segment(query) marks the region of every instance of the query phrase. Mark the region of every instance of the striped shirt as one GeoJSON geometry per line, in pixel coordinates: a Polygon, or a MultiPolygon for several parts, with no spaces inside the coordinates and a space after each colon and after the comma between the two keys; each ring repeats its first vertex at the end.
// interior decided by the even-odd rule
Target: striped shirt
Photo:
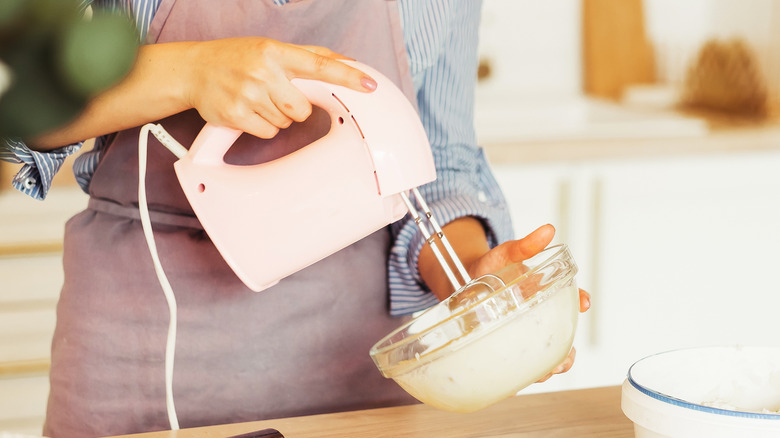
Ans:
{"type": "MultiPolygon", "coordinates": [[[[491,172],[483,151],[477,146],[473,120],[473,106],[476,71],[477,42],[481,3],[477,0],[399,0],[401,22],[422,121],[430,140],[437,171],[437,180],[419,188],[440,223],[446,223],[460,217],[473,216],[481,220],[485,227],[491,247],[512,238],[512,226],[502,193],[491,172]]],[[[436,304],[437,298],[423,285],[417,266],[417,258],[425,241],[412,220],[404,219],[393,224],[391,228],[394,238],[388,262],[391,315],[409,314],[436,304]]],[[[0,143],[0,159],[25,164],[13,180],[13,186],[37,199],[45,198],[52,179],[66,157],[77,151],[83,145],[79,143],[47,152],[32,151],[19,141],[7,139],[0,143]]],[[[118,8],[133,16],[143,37],[161,0],[81,0],[84,7],[91,5],[96,8],[118,8]]],[[[74,171],[78,182],[85,192],[106,144],[100,137],[92,150],[80,155],[74,163],[74,171]]],[[[281,6],[290,0],[267,0],[281,6]]]]}

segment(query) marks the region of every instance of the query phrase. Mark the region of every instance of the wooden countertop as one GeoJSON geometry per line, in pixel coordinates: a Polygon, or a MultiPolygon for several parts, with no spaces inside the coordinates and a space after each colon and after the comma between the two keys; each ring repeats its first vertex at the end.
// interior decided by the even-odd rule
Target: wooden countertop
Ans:
{"type": "Polygon", "coordinates": [[[523,437],[634,438],[633,424],[622,412],[620,407],[621,387],[608,387],[525,395],[511,398],[478,412],[467,414],[457,414],[438,410],[422,404],[416,405],[281,419],[133,435],[134,438],[185,438],[189,437],[212,438],[233,436],[270,428],[278,430],[287,438],[399,437],[408,438],[465,438],[469,437],[494,438],[523,437]]]}

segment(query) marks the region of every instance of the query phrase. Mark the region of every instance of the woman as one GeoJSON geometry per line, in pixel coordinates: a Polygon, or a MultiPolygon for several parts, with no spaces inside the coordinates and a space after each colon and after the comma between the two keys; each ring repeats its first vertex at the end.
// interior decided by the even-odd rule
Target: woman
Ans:
{"type": "MultiPolygon", "coordinates": [[[[137,142],[140,125],[158,120],[181,144],[189,145],[205,121],[248,132],[228,154],[233,163],[256,163],[286,154],[314,137],[325,121],[288,81],[295,77],[319,79],[369,93],[377,86],[372,78],[337,61],[346,56],[372,66],[394,81],[417,104],[437,162],[437,181],[421,189],[471,274],[478,275],[529,256],[548,245],[555,230],[546,225],[522,240],[511,240],[511,227],[503,198],[476,143],[472,122],[479,1],[318,0],[314,1],[250,0],[136,0],[128,3],[146,41],[131,72],[120,84],[96,97],[74,123],[29,142],[10,145],[20,157],[36,155],[85,138],[100,137],[95,149],[82,156],[75,169],[90,197],[89,208],[67,222],[64,261],[66,279],[61,295],[52,350],[51,390],[45,435],[55,437],[115,435],[168,428],[165,403],[163,363],[168,315],[139,224],[137,205],[137,142]]],[[[401,323],[403,316],[429,306],[453,291],[411,220],[402,220],[281,281],[277,286],[257,294],[250,292],[232,273],[201,229],[179,187],[172,166],[175,157],[151,141],[147,182],[158,250],[178,301],[179,317],[174,388],[178,417],[183,427],[414,403],[413,399],[377,372],[367,353],[372,344],[401,323]]],[[[26,190],[38,193],[42,173],[26,190]]],[[[589,306],[587,294],[581,295],[582,311],[589,306]]],[[[556,372],[570,368],[573,355],[556,372]]],[[[112,3],[95,1],[94,7],[112,3]]]]}

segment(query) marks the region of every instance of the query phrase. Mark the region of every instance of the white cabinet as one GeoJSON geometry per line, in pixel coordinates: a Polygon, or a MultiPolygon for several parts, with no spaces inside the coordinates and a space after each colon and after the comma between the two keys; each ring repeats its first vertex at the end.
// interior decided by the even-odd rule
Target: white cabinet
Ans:
{"type": "Polygon", "coordinates": [[[85,207],[87,198],[79,189],[68,187],[53,188],[46,202],[36,201],[14,191],[0,192],[0,305],[0,432],[22,433],[33,436],[40,434],[48,395],[48,369],[51,342],[55,321],[55,307],[63,279],[61,245],[64,223],[71,216],[85,207]]]}
{"type": "Polygon", "coordinates": [[[579,284],[593,295],[593,308],[583,315],[575,344],[578,354],[574,370],[527,390],[531,392],[619,384],[632,363],[649,354],[689,346],[720,344],[754,344],[780,346],[780,285],[777,280],[780,253],[780,151],[765,151],[657,159],[595,160],[576,163],[512,165],[497,166],[497,176],[509,200],[519,235],[531,230],[539,220],[552,221],[561,233],[560,240],[569,243],[580,267],[579,284]]]}
{"type": "Polygon", "coordinates": [[[502,165],[492,165],[494,174],[509,200],[514,229],[517,236],[524,236],[534,229],[548,223],[556,225],[556,241],[563,241],[567,240],[561,234],[567,231],[566,223],[569,216],[569,200],[571,189],[571,170],[570,166],[558,164],[545,164],[528,166],[502,165]]]}
{"type": "Polygon", "coordinates": [[[61,255],[56,253],[46,255],[26,256],[0,256],[0,276],[2,283],[0,290],[0,436],[4,431],[34,435],[40,434],[48,395],[48,369],[51,340],[54,329],[56,298],[62,283],[61,255]]]}

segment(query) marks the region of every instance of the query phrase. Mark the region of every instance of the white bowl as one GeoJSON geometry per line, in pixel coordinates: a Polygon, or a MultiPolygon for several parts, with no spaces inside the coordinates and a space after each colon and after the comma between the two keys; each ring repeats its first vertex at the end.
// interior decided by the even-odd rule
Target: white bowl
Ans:
{"type": "Polygon", "coordinates": [[[780,438],[780,348],[764,347],[701,347],[666,352],[644,358],[631,367],[622,387],[622,409],[626,416],[634,422],[636,438],[780,438]]]}

